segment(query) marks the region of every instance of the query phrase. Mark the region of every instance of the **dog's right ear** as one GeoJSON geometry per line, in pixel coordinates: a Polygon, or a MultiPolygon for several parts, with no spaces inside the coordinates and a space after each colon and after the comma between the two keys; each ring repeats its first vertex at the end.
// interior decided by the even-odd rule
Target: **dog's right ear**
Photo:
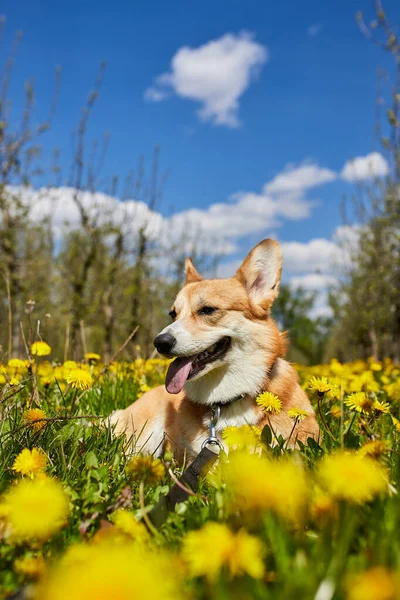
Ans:
{"type": "Polygon", "coordinates": [[[193,264],[191,257],[187,257],[185,261],[185,283],[187,284],[202,281],[203,277],[198,273],[194,265],[193,264]]]}
{"type": "Polygon", "coordinates": [[[265,239],[256,246],[248,255],[236,273],[236,277],[245,287],[250,298],[255,304],[260,306],[265,309],[269,308],[277,297],[279,292],[282,267],[282,253],[279,243],[271,239],[265,239]]]}

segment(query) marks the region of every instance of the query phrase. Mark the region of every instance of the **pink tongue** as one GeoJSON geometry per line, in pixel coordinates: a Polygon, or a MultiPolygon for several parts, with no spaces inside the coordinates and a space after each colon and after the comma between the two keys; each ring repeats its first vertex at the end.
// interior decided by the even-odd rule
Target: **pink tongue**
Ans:
{"type": "Polygon", "coordinates": [[[193,358],[187,357],[181,358],[176,358],[170,365],[166,375],[166,383],[165,383],[168,393],[174,394],[178,394],[182,389],[191,369],[193,358]]]}

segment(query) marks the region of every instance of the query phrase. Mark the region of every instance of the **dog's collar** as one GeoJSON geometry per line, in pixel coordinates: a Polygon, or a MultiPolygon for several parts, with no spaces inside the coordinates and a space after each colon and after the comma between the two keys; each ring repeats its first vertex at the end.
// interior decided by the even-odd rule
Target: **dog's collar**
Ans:
{"type": "Polygon", "coordinates": [[[221,410],[221,408],[230,406],[240,400],[244,399],[246,395],[247,394],[243,393],[235,397],[224,402],[217,402],[212,404],[213,407],[219,407],[221,410]]]}

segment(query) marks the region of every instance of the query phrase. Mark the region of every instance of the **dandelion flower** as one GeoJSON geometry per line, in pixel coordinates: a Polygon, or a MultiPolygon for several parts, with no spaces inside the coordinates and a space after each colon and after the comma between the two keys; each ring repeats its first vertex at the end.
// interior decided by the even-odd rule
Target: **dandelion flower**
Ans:
{"type": "Polygon", "coordinates": [[[259,443],[261,432],[260,428],[246,424],[239,427],[231,426],[226,427],[222,432],[222,436],[224,440],[229,447],[243,448],[254,447],[259,443]]]}
{"type": "Polygon", "coordinates": [[[81,368],[74,368],[69,370],[66,376],[66,380],[68,384],[70,384],[73,388],[81,390],[86,390],[91,388],[94,382],[93,378],[89,372],[81,368]]]}
{"type": "Polygon", "coordinates": [[[340,400],[341,398],[341,387],[340,389],[339,385],[332,385],[332,386],[329,392],[328,393],[329,398],[333,399],[334,400],[340,400]]]}
{"type": "Polygon", "coordinates": [[[289,417],[299,422],[303,421],[303,420],[309,416],[308,412],[300,408],[296,408],[294,407],[290,409],[289,409],[287,413],[289,417]]]}
{"type": "Polygon", "coordinates": [[[379,566],[370,569],[362,573],[352,575],[348,577],[346,586],[347,590],[347,600],[396,600],[400,598],[399,592],[400,586],[400,574],[390,571],[383,567],[379,566]]]}
{"type": "Polygon", "coordinates": [[[382,370],[382,364],[378,362],[372,362],[370,365],[370,367],[371,371],[378,372],[382,370]]]}
{"type": "Polygon", "coordinates": [[[0,510],[5,519],[7,530],[13,539],[24,541],[38,540],[44,542],[63,527],[66,522],[69,510],[68,499],[61,485],[56,481],[48,478],[31,480],[26,478],[6,492],[0,503],[0,510]]]}
{"type": "Polygon", "coordinates": [[[270,392],[266,391],[257,396],[256,401],[258,405],[268,412],[276,414],[280,412],[282,407],[282,403],[278,396],[270,392]]]}
{"type": "Polygon", "coordinates": [[[390,399],[400,402],[400,380],[398,380],[394,382],[387,385],[386,390],[390,399]]]}
{"type": "Polygon", "coordinates": [[[149,534],[146,528],[142,523],[138,521],[132,513],[123,509],[119,509],[111,514],[110,519],[117,529],[128,536],[130,538],[141,541],[149,539],[149,534]]]}
{"type": "Polygon", "coordinates": [[[303,469],[297,464],[288,460],[273,461],[261,456],[244,452],[235,452],[229,456],[229,461],[225,463],[221,462],[217,472],[221,480],[225,483],[231,497],[230,501],[232,510],[241,510],[251,515],[267,510],[271,510],[288,520],[294,522],[301,516],[307,497],[307,486],[303,469]]]}
{"type": "Polygon", "coordinates": [[[25,423],[30,425],[34,430],[39,431],[46,427],[46,421],[42,420],[46,418],[46,413],[40,409],[35,408],[26,410],[23,414],[23,419],[25,423]]]}
{"type": "Polygon", "coordinates": [[[46,356],[50,354],[51,352],[51,348],[46,342],[42,341],[36,341],[38,342],[34,342],[31,346],[31,351],[32,355],[41,356],[46,356]]]}
{"type": "Polygon", "coordinates": [[[260,541],[243,530],[235,534],[224,524],[209,522],[199,530],[189,532],[184,539],[183,543],[182,556],[184,560],[188,565],[189,571],[193,577],[206,576],[211,582],[216,580],[222,568],[226,567],[231,577],[239,576],[246,573],[255,579],[262,578],[264,571],[264,566],[261,558],[262,552],[262,545],[260,541]],[[212,560],[210,560],[210,551],[212,551],[212,560]]]}
{"type": "Polygon", "coordinates": [[[34,448],[31,450],[24,448],[16,458],[13,465],[12,469],[18,473],[31,476],[38,472],[42,471],[46,468],[48,459],[47,460],[47,456],[41,448],[34,448]]]}
{"type": "Polygon", "coordinates": [[[377,495],[385,491],[388,486],[388,482],[387,471],[378,463],[366,456],[362,456],[354,452],[338,452],[338,453],[326,456],[319,464],[318,475],[322,485],[333,497],[353,503],[361,503],[370,501],[377,495]]]}
{"type": "Polygon", "coordinates": [[[317,524],[321,524],[323,525],[336,519],[338,513],[337,509],[338,509],[336,501],[318,486],[314,488],[310,508],[310,513],[313,519],[317,524]]]}
{"type": "Polygon", "coordinates": [[[130,542],[119,545],[107,543],[74,546],[41,583],[37,592],[37,598],[44,600],[81,600],[141,599],[152,600],[182,600],[187,597],[183,587],[183,569],[180,569],[174,556],[161,552],[152,552],[144,546],[130,542]]]}
{"type": "Polygon", "coordinates": [[[85,360],[88,362],[97,362],[101,360],[101,356],[99,354],[95,353],[90,353],[90,352],[85,354],[85,360]]]}
{"type": "Polygon", "coordinates": [[[392,416],[392,422],[396,431],[399,432],[400,432],[400,422],[396,417],[392,416]]]}
{"type": "Polygon", "coordinates": [[[158,459],[156,459],[151,456],[140,456],[133,457],[126,465],[126,472],[129,477],[134,480],[141,481],[146,485],[153,486],[159,483],[165,477],[165,468],[162,462],[158,459]]]}
{"type": "Polygon", "coordinates": [[[45,563],[43,557],[40,555],[36,556],[24,556],[16,559],[13,565],[15,572],[22,575],[27,578],[36,579],[42,576],[45,572],[45,563]]]}
{"type": "Polygon", "coordinates": [[[351,394],[346,398],[345,403],[349,408],[360,413],[367,413],[371,412],[373,404],[371,400],[368,397],[365,392],[356,392],[351,394]]]}
{"type": "Polygon", "coordinates": [[[330,409],[330,414],[336,419],[340,419],[341,417],[341,407],[338,405],[333,405],[330,409]]]}
{"type": "Polygon", "coordinates": [[[374,410],[383,414],[388,414],[390,411],[390,407],[389,403],[380,401],[379,400],[375,400],[372,406],[373,410],[374,410]]]}
{"type": "Polygon", "coordinates": [[[359,449],[358,453],[363,456],[368,456],[375,459],[380,457],[385,454],[389,451],[389,447],[388,443],[384,440],[373,440],[365,444],[359,449]]]}
{"type": "Polygon", "coordinates": [[[22,372],[26,370],[27,366],[27,362],[17,358],[13,358],[8,361],[8,367],[13,370],[17,372],[22,372]]]}
{"type": "Polygon", "coordinates": [[[314,390],[320,395],[322,395],[331,390],[332,386],[326,377],[319,377],[319,378],[314,376],[310,379],[308,388],[314,390]]]}

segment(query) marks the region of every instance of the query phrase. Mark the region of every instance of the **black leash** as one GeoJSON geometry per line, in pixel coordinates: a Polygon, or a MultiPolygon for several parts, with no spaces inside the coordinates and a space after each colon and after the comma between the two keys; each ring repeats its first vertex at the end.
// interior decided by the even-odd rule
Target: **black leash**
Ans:
{"type": "Polygon", "coordinates": [[[215,428],[220,416],[221,407],[218,405],[211,406],[211,415],[209,425],[209,435],[202,444],[201,450],[193,461],[184,472],[180,481],[188,490],[175,483],[166,496],[163,496],[148,514],[149,519],[154,526],[158,529],[166,520],[169,512],[173,511],[177,503],[186,501],[193,491],[195,494],[199,488],[199,482],[200,476],[205,475],[212,467],[219,456],[222,445],[217,437],[215,428]]]}
{"type": "MultiPolygon", "coordinates": [[[[200,452],[189,466],[184,472],[180,480],[182,484],[193,492],[197,492],[199,488],[199,482],[200,476],[205,475],[211,468],[218,458],[220,449],[218,444],[208,444],[203,446],[200,452]],[[215,451],[211,449],[215,447],[215,451]]],[[[169,512],[173,511],[177,503],[186,501],[190,495],[188,492],[177,484],[174,484],[167,495],[163,496],[148,514],[149,519],[157,529],[166,521],[169,512]]]]}

